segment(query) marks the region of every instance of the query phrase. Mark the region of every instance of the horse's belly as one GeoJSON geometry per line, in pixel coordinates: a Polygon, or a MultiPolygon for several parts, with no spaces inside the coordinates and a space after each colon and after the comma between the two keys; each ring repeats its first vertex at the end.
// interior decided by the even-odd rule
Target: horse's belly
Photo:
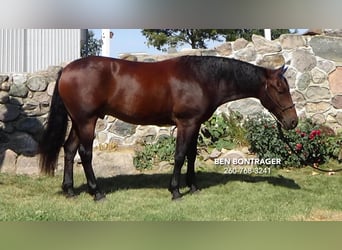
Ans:
{"type": "Polygon", "coordinates": [[[151,112],[146,112],[147,110],[144,112],[123,112],[124,110],[112,110],[108,112],[106,112],[106,114],[111,115],[123,121],[134,124],[141,125],[151,125],[164,126],[173,125],[175,124],[173,120],[172,121],[172,116],[166,112],[158,113],[151,112]]]}

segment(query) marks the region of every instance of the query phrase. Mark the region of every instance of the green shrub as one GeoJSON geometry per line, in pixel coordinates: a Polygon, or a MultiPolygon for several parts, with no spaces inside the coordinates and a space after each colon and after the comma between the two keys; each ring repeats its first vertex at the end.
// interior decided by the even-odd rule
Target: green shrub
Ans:
{"type": "Polygon", "coordinates": [[[333,135],[328,136],[327,140],[326,141],[326,147],[327,153],[329,157],[330,158],[338,160],[340,163],[342,160],[342,131],[335,136],[333,135]]]}
{"type": "Polygon", "coordinates": [[[298,167],[316,164],[321,164],[329,160],[329,158],[337,158],[338,153],[337,149],[341,147],[342,138],[323,133],[321,127],[308,119],[300,121],[298,126],[296,129],[288,131],[283,131],[285,139],[281,138],[276,123],[273,119],[268,119],[264,117],[259,117],[255,119],[249,119],[245,121],[244,125],[247,131],[246,135],[250,145],[250,150],[260,158],[280,158],[283,167],[298,167]]]}
{"type": "Polygon", "coordinates": [[[242,125],[243,116],[237,112],[232,112],[228,115],[224,114],[216,114],[202,125],[199,136],[199,147],[211,147],[220,150],[223,148],[228,149],[233,149],[233,148],[247,145],[248,143],[245,136],[246,131],[242,125]]]}
{"type": "Polygon", "coordinates": [[[172,136],[162,136],[164,137],[160,137],[156,143],[145,144],[142,150],[141,151],[137,151],[135,156],[133,159],[134,166],[138,169],[142,170],[145,169],[151,169],[155,163],[157,163],[161,161],[173,161],[173,159],[175,151],[175,143],[176,139],[172,136]]]}

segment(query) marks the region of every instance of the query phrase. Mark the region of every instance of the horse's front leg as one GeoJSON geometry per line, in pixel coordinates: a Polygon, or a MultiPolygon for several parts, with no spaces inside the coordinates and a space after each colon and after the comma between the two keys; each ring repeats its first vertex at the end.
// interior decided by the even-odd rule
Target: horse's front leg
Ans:
{"type": "Polygon", "coordinates": [[[195,162],[197,154],[197,145],[198,133],[193,136],[190,146],[188,148],[186,156],[187,156],[187,167],[186,180],[186,184],[190,189],[190,193],[195,193],[199,191],[199,189],[197,185],[197,183],[195,171],[195,162]]]}
{"type": "Polygon", "coordinates": [[[187,121],[186,125],[181,124],[177,124],[177,138],[176,143],[175,158],[174,156],[175,161],[174,168],[169,187],[169,191],[170,191],[172,195],[172,199],[175,200],[181,198],[182,196],[179,189],[180,185],[181,169],[183,165],[188,151],[194,137],[195,135],[197,139],[199,128],[199,126],[195,124],[191,125],[187,121]]]}

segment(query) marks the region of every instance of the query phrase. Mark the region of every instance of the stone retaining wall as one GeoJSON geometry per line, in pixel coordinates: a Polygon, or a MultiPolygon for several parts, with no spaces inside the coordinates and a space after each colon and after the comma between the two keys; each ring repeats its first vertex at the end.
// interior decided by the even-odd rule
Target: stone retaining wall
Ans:
{"type": "MultiPolygon", "coordinates": [[[[298,114],[303,117],[310,117],[317,122],[331,127],[336,130],[342,128],[342,37],[285,35],[274,41],[269,41],[260,36],[254,35],[251,42],[241,39],[223,44],[216,48],[205,50],[191,50],[169,54],[153,56],[147,55],[125,55],[126,59],[149,62],[162,60],[182,55],[192,55],[205,56],[209,55],[235,58],[265,67],[276,68],[285,64],[289,67],[286,73],[298,114]]],[[[31,166],[36,165],[36,160],[30,163],[37,150],[37,140],[46,121],[49,106],[59,66],[51,66],[46,71],[33,73],[0,74],[0,170],[4,172],[27,173],[31,166]],[[16,168],[9,168],[15,163],[16,168]]],[[[96,128],[96,138],[94,146],[103,149],[111,148],[117,145],[131,145],[139,141],[151,142],[156,140],[159,136],[172,133],[172,128],[149,126],[138,126],[125,123],[107,115],[103,120],[99,119],[96,128]]],[[[251,98],[243,100],[236,101],[223,105],[219,108],[220,112],[238,111],[245,115],[251,115],[265,111],[256,99],[251,98]]]]}
{"type": "MultiPolygon", "coordinates": [[[[224,56],[241,60],[265,67],[276,68],[286,64],[288,69],[285,75],[289,83],[298,114],[302,117],[309,117],[318,123],[327,125],[336,130],[342,127],[342,37],[320,36],[304,36],[287,34],[274,41],[269,41],[260,36],[254,35],[251,43],[242,38],[232,42],[225,43],[215,49],[207,50],[192,50],[173,54],[157,56],[138,56],[137,61],[153,61],[160,60],[184,54],[224,56]]],[[[219,108],[220,111],[227,112],[230,110],[238,111],[245,115],[250,115],[265,111],[258,100],[251,98],[228,103],[219,108]]]]}

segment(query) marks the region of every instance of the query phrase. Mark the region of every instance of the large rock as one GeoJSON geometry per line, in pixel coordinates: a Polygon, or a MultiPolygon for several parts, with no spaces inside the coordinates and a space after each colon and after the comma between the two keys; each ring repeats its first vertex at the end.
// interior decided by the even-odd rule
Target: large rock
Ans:
{"type": "Polygon", "coordinates": [[[334,62],[333,61],[325,60],[318,60],[317,65],[318,68],[322,70],[326,73],[329,74],[335,70],[336,68],[336,66],[334,62]]]}
{"type": "Polygon", "coordinates": [[[297,80],[297,86],[298,90],[302,91],[307,89],[307,88],[310,84],[312,81],[312,77],[310,72],[306,72],[304,73],[299,75],[299,76],[297,80]]]}
{"type": "Polygon", "coordinates": [[[312,101],[324,100],[325,99],[330,99],[331,97],[329,89],[327,88],[316,86],[311,86],[307,89],[306,94],[307,98],[312,101]]]}
{"type": "Polygon", "coordinates": [[[56,83],[54,82],[50,82],[48,85],[47,89],[47,93],[50,97],[51,96],[53,95],[56,83]]]}
{"type": "MultiPolygon", "coordinates": [[[[159,130],[157,126],[139,126],[136,129],[136,131],[135,135],[130,138],[132,143],[139,141],[145,143],[153,143],[156,139],[158,134],[158,130],[159,130]]],[[[128,140],[126,144],[130,144],[128,140]]]]}
{"type": "Polygon", "coordinates": [[[19,85],[24,85],[26,83],[27,79],[27,75],[25,74],[13,74],[12,76],[12,80],[14,84],[19,85]]]}
{"type": "Polygon", "coordinates": [[[311,116],[312,121],[316,124],[324,124],[326,121],[326,119],[324,115],[320,113],[315,113],[317,114],[313,114],[312,118],[311,116]]]}
{"type": "Polygon", "coordinates": [[[27,97],[28,93],[28,87],[27,89],[26,85],[22,84],[12,84],[10,88],[9,93],[11,96],[18,97],[23,97],[23,98],[27,97]]]}
{"type": "Polygon", "coordinates": [[[27,87],[32,91],[45,91],[47,87],[48,84],[45,77],[43,76],[34,76],[30,78],[29,78],[27,82],[27,87]]]}
{"type": "Polygon", "coordinates": [[[312,79],[315,84],[320,84],[324,83],[327,79],[327,74],[323,71],[321,70],[317,67],[316,67],[311,71],[312,77],[312,79]]]}
{"type": "Polygon", "coordinates": [[[234,54],[234,58],[240,60],[244,61],[249,62],[256,60],[256,56],[257,54],[255,48],[252,44],[249,44],[247,47],[238,51],[234,54]]]}
{"type": "Polygon", "coordinates": [[[33,95],[32,99],[33,99],[39,102],[40,103],[49,104],[51,100],[51,97],[46,93],[48,92],[34,92],[33,95]]]}
{"type": "Polygon", "coordinates": [[[21,155],[19,156],[18,156],[16,164],[16,174],[21,175],[31,175],[29,176],[35,175],[39,175],[40,172],[39,165],[38,157],[29,157],[21,155]]]}
{"type": "Polygon", "coordinates": [[[305,108],[307,113],[323,113],[329,110],[331,107],[330,103],[326,102],[310,102],[306,104],[305,108]]]}
{"type": "Polygon", "coordinates": [[[7,144],[8,148],[14,151],[18,154],[22,154],[28,156],[32,156],[37,154],[38,150],[38,143],[34,140],[32,136],[26,133],[22,132],[16,132],[11,135],[10,140],[7,144]]]}
{"type": "Polygon", "coordinates": [[[306,42],[303,36],[291,34],[282,34],[279,38],[280,43],[283,49],[294,49],[300,47],[302,47],[306,45],[306,42]]]}
{"type": "Polygon", "coordinates": [[[136,129],[137,126],[129,123],[124,122],[120,120],[117,120],[116,122],[109,127],[108,131],[122,137],[125,137],[133,135],[135,133],[136,129]]]}
{"type": "Polygon", "coordinates": [[[24,103],[22,107],[22,109],[27,115],[27,112],[34,110],[39,107],[40,103],[39,101],[35,100],[32,98],[26,98],[28,99],[24,100],[24,103]]]}
{"type": "Polygon", "coordinates": [[[222,152],[215,148],[216,149],[212,149],[214,150],[210,153],[209,158],[212,159],[218,158],[222,153],[222,152]]]}
{"type": "Polygon", "coordinates": [[[100,132],[95,132],[96,134],[96,138],[95,138],[99,144],[100,147],[104,146],[103,145],[107,143],[108,136],[107,138],[108,133],[104,131],[98,131],[100,132]]]}
{"type": "Polygon", "coordinates": [[[43,129],[43,125],[41,121],[35,117],[28,117],[21,119],[17,122],[16,122],[15,126],[18,131],[26,132],[32,134],[36,134],[42,131],[43,129]]]}
{"type": "Polygon", "coordinates": [[[6,104],[9,100],[9,94],[5,91],[1,91],[0,89],[0,104],[6,104]]]}
{"type": "Polygon", "coordinates": [[[342,67],[336,67],[336,70],[329,75],[328,80],[329,78],[330,89],[333,95],[338,94],[342,94],[342,67]]]}
{"type": "Polygon", "coordinates": [[[342,52],[341,54],[342,48],[342,37],[317,36],[314,36],[310,41],[310,45],[312,48],[316,56],[317,56],[333,61],[342,62],[342,52]]]}
{"type": "Polygon", "coordinates": [[[292,99],[294,104],[295,102],[296,106],[297,111],[298,109],[302,109],[304,106],[305,102],[305,98],[303,94],[298,91],[295,91],[291,93],[292,99]]]}
{"type": "Polygon", "coordinates": [[[233,48],[235,51],[245,48],[248,44],[249,42],[243,38],[240,38],[236,40],[233,44],[233,48]]]}
{"type": "Polygon", "coordinates": [[[228,56],[232,54],[232,43],[228,42],[227,42],[220,45],[217,47],[216,48],[217,53],[218,53],[222,56],[228,56]]]}
{"type": "Polygon", "coordinates": [[[230,102],[229,104],[229,109],[233,111],[236,111],[240,113],[245,116],[253,116],[259,114],[264,111],[264,109],[260,102],[255,99],[249,98],[241,100],[230,102]]]}
{"type": "Polygon", "coordinates": [[[307,50],[303,49],[298,49],[294,51],[292,55],[291,66],[295,67],[299,72],[304,72],[312,70],[317,64],[317,61],[315,55],[314,55],[307,50]]]}
{"type": "Polygon", "coordinates": [[[290,87],[291,88],[295,88],[296,84],[295,86],[296,81],[297,71],[296,69],[290,66],[289,66],[286,71],[284,75],[287,80],[290,87]]]}
{"type": "Polygon", "coordinates": [[[104,119],[98,119],[96,124],[95,131],[95,132],[99,132],[105,130],[107,127],[107,121],[104,119]]]}
{"type": "MultiPolygon", "coordinates": [[[[233,163],[238,163],[240,159],[241,160],[247,159],[246,158],[245,154],[240,151],[236,150],[230,150],[220,156],[216,162],[217,163],[224,162],[225,164],[226,165],[235,166],[237,165],[233,163]]],[[[238,164],[237,166],[241,165],[242,164],[238,164]]]]}
{"type": "Polygon", "coordinates": [[[22,108],[26,115],[29,116],[35,116],[33,117],[41,116],[48,113],[48,112],[50,108],[50,98],[46,92],[34,92],[30,94],[32,94],[32,98],[28,98],[24,99],[23,107],[22,108]]]}
{"type": "Polygon", "coordinates": [[[258,65],[266,68],[275,69],[280,67],[284,65],[285,64],[285,60],[283,56],[280,54],[266,54],[268,55],[263,55],[261,59],[260,59],[255,63],[258,65]]]}
{"type": "Polygon", "coordinates": [[[48,103],[43,102],[39,102],[39,101],[32,98],[33,99],[28,99],[24,100],[24,103],[22,109],[25,113],[25,115],[35,117],[43,115],[48,113],[49,109],[50,108],[48,103]]]}
{"type": "Polygon", "coordinates": [[[337,95],[333,97],[331,102],[334,108],[338,109],[342,109],[342,93],[341,95],[337,95]]]}
{"type": "Polygon", "coordinates": [[[16,170],[16,166],[17,154],[13,151],[9,149],[0,152],[0,172],[4,173],[15,174],[16,170]]]}
{"type": "Polygon", "coordinates": [[[277,41],[270,41],[266,39],[262,36],[253,34],[252,36],[252,40],[254,44],[256,51],[260,54],[273,53],[280,52],[282,49],[280,45],[277,41]]]}
{"type": "Polygon", "coordinates": [[[20,113],[20,107],[16,105],[10,104],[4,104],[6,105],[1,104],[0,107],[0,121],[4,122],[8,122],[13,121],[19,117],[20,113]]]}
{"type": "Polygon", "coordinates": [[[109,177],[117,175],[130,174],[134,174],[138,172],[135,167],[133,163],[133,151],[121,151],[123,152],[117,151],[113,152],[103,151],[98,151],[94,152],[93,163],[95,175],[98,177],[109,177]]]}

